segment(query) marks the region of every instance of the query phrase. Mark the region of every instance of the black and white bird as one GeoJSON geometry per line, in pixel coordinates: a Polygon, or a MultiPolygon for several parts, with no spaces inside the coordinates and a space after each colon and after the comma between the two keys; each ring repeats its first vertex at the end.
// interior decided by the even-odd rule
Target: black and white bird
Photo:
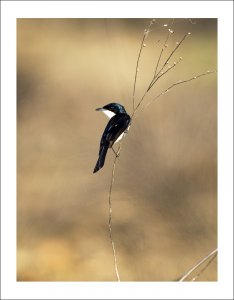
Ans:
{"type": "Polygon", "coordinates": [[[108,148],[112,148],[112,150],[116,153],[112,147],[116,142],[120,141],[123,137],[130,124],[131,119],[129,115],[127,113],[125,109],[121,104],[115,103],[111,103],[106,105],[101,108],[97,108],[96,111],[101,111],[109,117],[110,119],[104,131],[100,142],[99,157],[98,159],[95,167],[93,173],[95,173],[103,167],[105,162],[105,158],[108,150],[108,148]]]}

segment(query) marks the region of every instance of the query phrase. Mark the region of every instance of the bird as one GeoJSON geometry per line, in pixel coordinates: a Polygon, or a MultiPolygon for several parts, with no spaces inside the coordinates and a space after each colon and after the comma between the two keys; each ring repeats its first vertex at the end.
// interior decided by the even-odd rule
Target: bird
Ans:
{"type": "Polygon", "coordinates": [[[101,169],[104,165],[107,152],[111,147],[117,157],[117,154],[113,148],[113,146],[116,142],[120,141],[123,137],[125,132],[128,130],[131,120],[130,116],[127,113],[123,105],[116,103],[110,103],[100,108],[97,108],[96,111],[101,111],[109,117],[110,119],[105,129],[101,138],[99,152],[99,157],[95,166],[93,173],[95,173],[101,169]]]}

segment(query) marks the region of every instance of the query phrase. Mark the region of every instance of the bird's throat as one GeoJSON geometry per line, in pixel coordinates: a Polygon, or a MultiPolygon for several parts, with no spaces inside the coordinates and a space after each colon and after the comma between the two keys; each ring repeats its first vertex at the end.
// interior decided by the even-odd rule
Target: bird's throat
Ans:
{"type": "Polygon", "coordinates": [[[116,114],[108,110],[103,110],[102,112],[110,119],[116,114]]]}

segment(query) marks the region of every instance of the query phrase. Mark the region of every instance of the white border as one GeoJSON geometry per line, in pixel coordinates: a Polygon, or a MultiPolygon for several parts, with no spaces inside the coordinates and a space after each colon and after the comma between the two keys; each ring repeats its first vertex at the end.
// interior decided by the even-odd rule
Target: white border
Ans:
{"type": "Polygon", "coordinates": [[[111,299],[115,298],[130,299],[232,299],[233,273],[233,231],[232,227],[233,213],[232,167],[233,141],[232,129],[233,113],[233,95],[232,91],[233,81],[233,37],[233,1],[167,1],[122,1],[118,2],[94,1],[90,2],[60,1],[9,1],[5,1],[1,3],[2,9],[1,29],[2,39],[2,58],[1,62],[2,86],[1,94],[2,104],[2,111],[1,115],[2,125],[2,207],[1,217],[2,225],[1,231],[2,237],[2,299],[111,299]],[[219,145],[218,156],[219,164],[218,168],[219,172],[218,194],[219,202],[218,208],[219,220],[219,282],[207,283],[166,283],[152,282],[112,283],[46,282],[42,283],[34,282],[26,283],[16,282],[16,84],[16,21],[18,17],[33,18],[52,18],[106,17],[110,18],[139,17],[155,18],[160,17],[218,18],[219,30],[219,82],[218,127],[219,145]]]}

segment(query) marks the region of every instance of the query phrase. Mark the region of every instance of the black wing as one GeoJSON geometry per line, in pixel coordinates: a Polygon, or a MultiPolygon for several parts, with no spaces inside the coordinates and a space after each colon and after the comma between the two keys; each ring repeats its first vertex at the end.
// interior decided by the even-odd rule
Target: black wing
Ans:
{"type": "Polygon", "coordinates": [[[111,118],[108,123],[106,127],[102,136],[100,144],[100,148],[104,145],[108,143],[110,148],[118,138],[128,127],[130,123],[130,116],[127,114],[117,114],[111,118]]]}

